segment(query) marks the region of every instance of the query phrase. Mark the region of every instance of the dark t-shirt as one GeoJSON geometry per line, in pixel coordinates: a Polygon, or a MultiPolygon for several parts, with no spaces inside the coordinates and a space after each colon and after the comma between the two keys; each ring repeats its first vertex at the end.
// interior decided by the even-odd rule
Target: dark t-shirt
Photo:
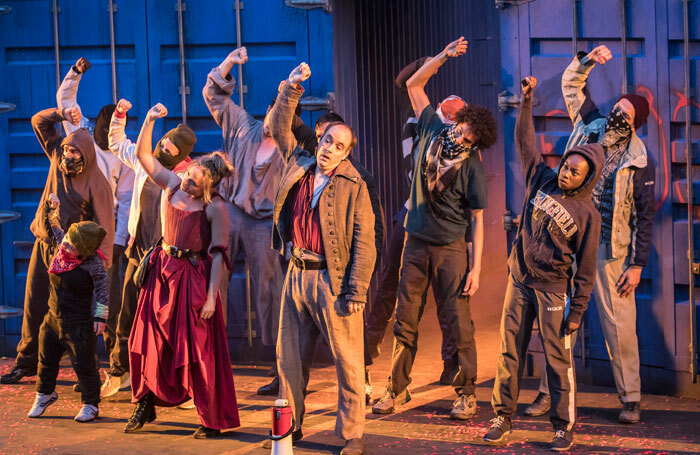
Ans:
{"type": "Polygon", "coordinates": [[[487,185],[482,163],[477,153],[472,154],[464,163],[451,183],[433,202],[438,208],[439,218],[433,211],[426,201],[425,193],[426,189],[422,169],[426,154],[432,141],[444,126],[432,106],[427,106],[423,111],[418,122],[417,131],[419,141],[412,181],[408,212],[405,223],[406,232],[435,245],[445,245],[464,237],[470,220],[470,211],[487,208],[487,185]]]}

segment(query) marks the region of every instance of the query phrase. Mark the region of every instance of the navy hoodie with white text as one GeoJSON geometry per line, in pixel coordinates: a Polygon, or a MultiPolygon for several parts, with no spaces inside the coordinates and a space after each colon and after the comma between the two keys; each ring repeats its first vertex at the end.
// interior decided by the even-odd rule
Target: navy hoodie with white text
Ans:
{"type": "Polygon", "coordinates": [[[587,144],[567,150],[561,158],[561,164],[574,152],[585,156],[589,163],[589,172],[582,185],[576,190],[563,192],[558,185],[558,173],[547,165],[537,149],[535,132],[532,117],[532,96],[523,96],[515,128],[515,141],[526,179],[526,194],[520,223],[509,259],[510,272],[516,280],[529,287],[546,292],[566,293],[570,295],[569,321],[579,323],[590,299],[596,272],[596,262],[601,226],[601,218],[592,201],[591,194],[601,175],[604,159],[604,149],[598,144],[587,144]]]}

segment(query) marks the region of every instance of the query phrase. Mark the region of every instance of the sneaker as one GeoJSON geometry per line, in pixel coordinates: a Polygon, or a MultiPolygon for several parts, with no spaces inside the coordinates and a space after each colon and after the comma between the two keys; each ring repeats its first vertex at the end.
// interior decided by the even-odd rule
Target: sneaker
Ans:
{"type": "Polygon", "coordinates": [[[42,415],[46,409],[58,399],[57,393],[55,391],[50,394],[44,394],[37,392],[32,407],[27,415],[30,418],[36,418],[42,415]]]}
{"type": "Polygon", "coordinates": [[[450,419],[455,420],[467,420],[473,417],[476,413],[477,406],[475,397],[474,393],[469,395],[460,395],[453,403],[453,407],[450,413],[450,419]]]}
{"type": "Polygon", "coordinates": [[[484,441],[490,443],[498,443],[502,442],[504,438],[512,433],[512,426],[510,417],[500,415],[490,421],[491,427],[487,433],[483,437],[484,441]]]}
{"type": "Polygon", "coordinates": [[[110,397],[118,393],[121,387],[122,380],[122,376],[114,376],[108,373],[104,382],[101,387],[100,394],[100,398],[105,398],[110,397]]]}
{"type": "Polygon", "coordinates": [[[196,439],[206,439],[213,438],[222,436],[220,430],[207,427],[201,425],[192,436],[196,439]]]}
{"type": "Polygon", "coordinates": [[[545,414],[550,411],[551,405],[551,395],[540,392],[534,401],[524,410],[524,415],[529,416],[541,416],[545,414]]]}
{"type": "MultiPolygon", "coordinates": [[[[299,429],[292,432],[292,443],[293,445],[304,437],[301,429],[299,429]]],[[[268,450],[272,448],[272,440],[270,439],[265,439],[261,445],[263,449],[268,449],[268,450]]]]}
{"type": "Polygon", "coordinates": [[[178,409],[189,410],[194,409],[197,407],[196,406],[193,399],[189,399],[189,400],[177,406],[178,409]]]}
{"type": "Polygon", "coordinates": [[[623,408],[619,415],[619,422],[626,424],[634,424],[640,422],[640,417],[641,409],[640,402],[628,402],[623,404],[623,408]]]}
{"type": "Polygon", "coordinates": [[[79,413],[73,419],[78,422],[83,423],[91,421],[98,417],[99,413],[98,406],[89,404],[84,404],[81,409],[79,413]]]}
{"type": "Polygon", "coordinates": [[[372,413],[377,414],[392,414],[395,410],[395,406],[402,405],[409,402],[411,398],[408,388],[396,395],[392,390],[389,384],[380,399],[372,406],[372,413]]]}
{"type": "Polygon", "coordinates": [[[574,437],[572,432],[564,430],[556,430],[554,437],[550,445],[550,450],[558,452],[568,451],[573,444],[574,437]]]}
{"type": "Polygon", "coordinates": [[[0,384],[14,384],[19,382],[23,378],[29,376],[33,376],[37,374],[36,368],[32,369],[26,369],[15,366],[10,372],[0,377],[0,384]]]}

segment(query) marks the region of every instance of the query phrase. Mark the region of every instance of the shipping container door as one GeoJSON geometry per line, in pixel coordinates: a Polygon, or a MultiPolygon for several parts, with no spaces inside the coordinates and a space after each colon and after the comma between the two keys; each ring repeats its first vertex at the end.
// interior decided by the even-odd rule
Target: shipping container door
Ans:
{"type": "MultiPolygon", "coordinates": [[[[154,1],[148,0],[148,19],[151,104],[162,102],[168,109],[170,115],[156,125],[154,138],[183,121],[181,86],[185,86],[186,123],[196,131],[198,138],[194,153],[205,153],[222,147],[221,129],[215,124],[203,100],[202,92],[208,73],[237,47],[237,16],[235,0],[217,0],[205,2],[183,2],[182,23],[178,17],[178,0],[154,1]],[[180,48],[183,47],[185,67],[183,82],[180,69],[180,48]]],[[[242,45],[247,47],[249,61],[242,67],[243,104],[245,109],[255,117],[262,119],[272,99],[276,96],[279,82],[286,79],[293,68],[304,60],[312,66],[313,77],[306,85],[306,95],[325,99],[332,90],[333,72],[331,22],[330,15],[321,9],[307,10],[286,7],[282,0],[244,1],[240,10],[241,37],[242,45]]],[[[233,338],[246,338],[247,326],[245,265],[241,255],[235,265],[229,296],[228,334],[233,338]]],[[[252,331],[258,330],[255,318],[255,302],[251,302],[252,331]]],[[[232,99],[240,104],[239,82],[232,99]]],[[[231,73],[239,81],[238,66],[233,66],[231,73]]],[[[301,117],[309,124],[312,119],[308,112],[301,117]]]]}
{"type": "MultiPolygon", "coordinates": [[[[3,210],[18,212],[22,218],[2,225],[2,304],[22,308],[27,269],[34,239],[29,229],[45,184],[49,163],[32,130],[30,120],[33,114],[43,109],[56,106],[56,65],[53,9],[51,0],[16,1],[3,0],[0,4],[6,14],[0,15],[0,101],[15,104],[17,109],[0,115],[0,161],[3,171],[3,183],[0,187],[0,205],[3,210]]],[[[92,63],[92,67],[83,78],[77,98],[84,116],[94,119],[103,105],[112,102],[112,88],[109,13],[107,0],[78,2],[59,0],[57,6],[59,74],[61,79],[79,57],[86,56],[92,63]]],[[[117,80],[120,92],[129,97],[138,108],[147,104],[149,91],[144,83],[147,69],[145,34],[145,10],[142,2],[135,0],[119,0],[115,16],[117,80]]],[[[12,351],[21,331],[21,318],[5,319],[5,347],[12,351]]]]}
{"type": "MultiPolygon", "coordinates": [[[[623,76],[627,75],[626,90],[646,96],[653,108],[648,122],[638,133],[647,145],[650,157],[657,166],[657,209],[650,260],[642,275],[642,281],[637,289],[637,330],[639,337],[641,364],[651,366],[669,366],[674,362],[675,330],[673,287],[666,282],[673,265],[672,237],[670,225],[661,221],[670,209],[670,199],[665,197],[668,184],[663,178],[668,157],[662,138],[664,126],[659,120],[658,112],[666,113],[666,106],[660,106],[657,94],[664,90],[657,75],[657,57],[665,62],[665,49],[658,50],[658,26],[655,10],[656,2],[649,0],[624,1],[594,0],[577,1],[535,0],[505,7],[501,16],[503,87],[512,94],[520,95],[520,80],[531,73],[540,81],[534,95],[539,101],[534,111],[538,145],[552,167],[557,165],[572,128],[561,92],[561,75],[573,58],[574,50],[587,52],[602,44],[609,46],[614,58],[603,66],[598,64],[589,75],[590,94],[604,116],[623,92],[623,76]],[[623,52],[623,36],[626,40],[626,51],[623,52]]],[[[505,113],[506,133],[506,156],[507,208],[518,215],[522,209],[524,184],[522,171],[513,141],[513,129],[517,111],[511,108],[505,113]]],[[[606,360],[608,356],[597,313],[595,303],[591,301],[585,318],[586,350],[590,358],[606,360]]]]}

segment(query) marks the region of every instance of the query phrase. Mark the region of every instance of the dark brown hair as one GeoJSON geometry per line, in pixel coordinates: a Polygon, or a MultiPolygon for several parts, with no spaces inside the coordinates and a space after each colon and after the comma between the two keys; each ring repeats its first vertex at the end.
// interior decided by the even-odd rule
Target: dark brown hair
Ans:
{"type": "Polygon", "coordinates": [[[475,144],[478,149],[484,150],[492,146],[497,141],[497,123],[491,111],[484,107],[472,104],[467,104],[458,111],[455,117],[456,123],[467,123],[472,132],[477,138],[475,144]]]}

